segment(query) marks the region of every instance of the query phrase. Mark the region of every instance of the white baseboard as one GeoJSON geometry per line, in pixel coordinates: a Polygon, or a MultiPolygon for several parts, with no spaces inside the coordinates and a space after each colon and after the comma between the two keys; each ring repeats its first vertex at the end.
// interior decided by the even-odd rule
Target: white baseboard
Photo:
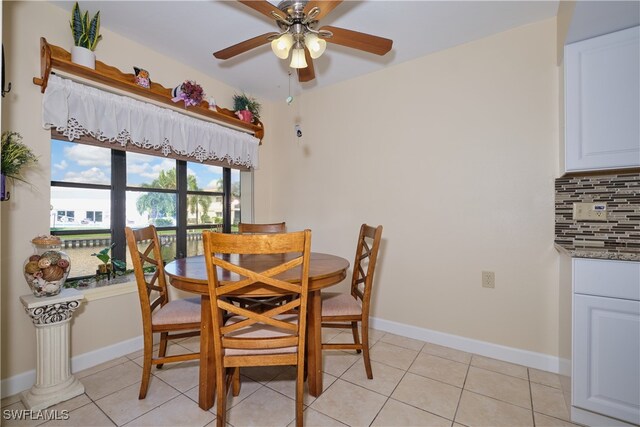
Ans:
{"type": "Polygon", "coordinates": [[[468,338],[445,333],[396,322],[377,318],[370,318],[370,326],[374,329],[428,342],[472,353],[534,368],[566,375],[570,375],[570,362],[553,356],[468,338]]]}
{"type": "Polygon", "coordinates": [[[71,364],[71,368],[72,374],[100,364],[137,351],[143,349],[144,343],[143,335],[108,346],[72,357],[71,364]]]}
{"type": "Polygon", "coordinates": [[[570,359],[560,358],[559,361],[559,371],[558,373],[565,376],[571,376],[572,370],[571,360],[570,359]]]}
{"type": "MultiPolygon", "coordinates": [[[[538,369],[566,375],[570,375],[570,361],[553,356],[505,346],[431,330],[414,326],[377,318],[370,318],[370,326],[375,329],[448,347],[538,369]]],[[[131,353],[143,349],[143,337],[140,336],[73,357],[71,361],[71,371],[74,373],[131,353]]],[[[1,381],[1,397],[7,397],[28,389],[36,382],[36,370],[31,370],[1,381]]]]}
{"type": "MultiPolygon", "coordinates": [[[[143,337],[141,336],[127,340],[73,357],[71,361],[71,372],[74,373],[126,355],[142,349],[143,347],[143,337]]],[[[2,398],[14,395],[30,388],[35,384],[36,378],[36,372],[34,368],[32,370],[19,374],[1,381],[0,393],[2,398]]]]}
{"type": "Polygon", "coordinates": [[[572,406],[571,409],[571,418],[572,422],[594,427],[635,427],[636,425],[595,413],[572,406]]]}

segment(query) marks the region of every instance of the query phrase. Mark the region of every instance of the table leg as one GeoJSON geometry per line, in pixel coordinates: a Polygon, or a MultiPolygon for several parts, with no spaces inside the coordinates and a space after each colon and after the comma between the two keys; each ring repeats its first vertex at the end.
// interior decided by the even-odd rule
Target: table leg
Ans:
{"type": "Polygon", "coordinates": [[[209,410],[214,405],[215,387],[215,360],[212,342],[212,322],[210,300],[209,295],[201,295],[201,323],[199,381],[199,407],[204,410],[209,410]]]}
{"type": "Polygon", "coordinates": [[[322,366],[321,319],[321,293],[320,290],[309,292],[308,297],[307,330],[307,358],[308,378],[309,394],[315,397],[319,396],[323,390],[322,366]]]}

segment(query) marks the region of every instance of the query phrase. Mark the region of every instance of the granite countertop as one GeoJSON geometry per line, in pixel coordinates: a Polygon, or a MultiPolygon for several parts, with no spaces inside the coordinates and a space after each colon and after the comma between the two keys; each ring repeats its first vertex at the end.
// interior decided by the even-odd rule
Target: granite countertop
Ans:
{"type": "Polygon", "coordinates": [[[562,242],[564,243],[556,243],[555,244],[556,249],[560,252],[576,258],[589,258],[615,260],[640,262],[640,247],[632,247],[624,245],[616,246],[604,246],[600,247],[596,246],[583,246],[562,242]]]}

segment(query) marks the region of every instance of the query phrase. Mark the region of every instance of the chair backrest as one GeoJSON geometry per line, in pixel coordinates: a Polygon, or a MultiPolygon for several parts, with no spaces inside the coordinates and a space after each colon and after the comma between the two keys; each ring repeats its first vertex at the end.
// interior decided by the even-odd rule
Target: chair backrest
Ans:
{"type": "Polygon", "coordinates": [[[276,223],[262,224],[242,223],[241,221],[238,225],[238,229],[239,233],[286,233],[286,222],[276,223]]]}
{"type": "Polygon", "coordinates": [[[138,289],[143,320],[143,328],[151,328],[151,314],[158,306],[162,306],[169,302],[166,280],[161,252],[161,248],[156,229],[152,224],[150,226],[134,230],[128,227],[125,228],[127,242],[131,256],[138,289]],[[155,267],[155,271],[152,277],[148,280],[143,269],[150,266],[155,267]],[[152,290],[157,292],[155,298],[151,299],[152,290]]]}
{"type": "Polygon", "coordinates": [[[362,301],[363,316],[368,316],[370,299],[371,299],[372,286],[383,228],[381,224],[377,227],[373,227],[366,224],[362,224],[358,240],[353,270],[351,289],[351,294],[362,301]]]}
{"type": "MultiPolygon", "coordinates": [[[[213,339],[215,354],[224,355],[229,349],[235,349],[234,354],[251,352],[257,349],[267,349],[271,353],[279,353],[279,349],[304,348],[306,321],[311,230],[298,232],[274,234],[225,234],[203,231],[203,239],[213,322],[213,339]],[[256,292],[256,288],[267,289],[269,293],[291,295],[293,300],[265,311],[233,305],[225,297],[256,292]],[[234,337],[234,332],[246,328],[255,330],[265,326],[269,331],[268,336],[246,338],[234,337]],[[295,280],[280,280],[275,276],[290,270],[295,273],[295,280]],[[247,260],[258,260],[252,268],[248,268],[247,260]],[[231,320],[223,325],[223,319],[230,316],[231,320]],[[233,263],[234,257],[227,254],[236,254],[237,265],[233,263]],[[283,321],[281,314],[289,314],[283,321]],[[266,255],[261,258],[252,255],[266,255]]],[[[304,350],[296,352],[303,358],[304,350]]]]}

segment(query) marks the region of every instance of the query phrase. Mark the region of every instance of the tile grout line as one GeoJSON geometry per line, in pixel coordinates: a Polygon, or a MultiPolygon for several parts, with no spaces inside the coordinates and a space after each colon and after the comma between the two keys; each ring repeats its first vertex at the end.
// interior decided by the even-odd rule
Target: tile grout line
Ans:
{"type": "Polygon", "coordinates": [[[527,373],[529,390],[530,394],[531,409],[532,423],[533,427],[537,426],[536,425],[534,409],[533,394],[532,390],[531,381],[530,368],[527,368],[527,373]]]}
{"type": "MultiPolygon", "coordinates": [[[[380,361],[372,360],[381,365],[402,371],[402,376],[390,392],[388,396],[385,394],[353,382],[345,378],[347,372],[359,363],[361,355],[357,355],[353,362],[346,367],[336,380],[340,379],[344,382],[384,397],[384,401],[369,425],[372,425],[379,417],[384,407],[392,400],[409,406],[415,408],[420,411],[428,413],[443,419],[447,418],[418,407],[406,403],[392,397],[400,384],[407,376],[410,373],[414,375],[447,385],[454,386],[447,382],[421,375],[422,374],[410,372],[410,370],[419,356],[423,353],[430,356],[445,360],[450,362],[461,363],[457,360],[424,351],[427,342],[426,340],[419,350],[388,342],[383,340],[384,334],[378,340],[373,343],[372,347],[381,342],[396,348],[415,352],[411,362],[406,369],[399,368],[380,361]]],[[[527,381],[528,388],[530,393],[530,401],[531,405],[530,412],[532,418],[533,426],[536,426],[535,414],[536,412],[533,403],[533,394],[532,392],[533,384],[539,384],[531,380],[531,368],[523,366],[526,370],[527,379],[500,371],[496,369],[477,366],[473,366],[474,356],[483,357],[470,352],[471,358],[468,363],[462,386],[460,389],[460,394],[452,420],[447,420],[454,423],[460,408],[462,393],[465,391],[513,406],[525,409],[530,409],[525,407],[477,392],[465,389],[471,366],[481,370],[508,377],[527,381]]],[[[152,370],[152,375],[159,381],[169,386],[170,389],[175,391],[177,395],[138,415],[131,420],[127,421],[127,424],[155,410],[161,406],[176,399],[178,397],[182,396],[186,397],[188,401],[193,402],[195,401],[186,394],[198,385],[196,385],[183,392],[158,376],[152,370]]],[[[102,399],[112,395],[134,385],[139,385],[139,381],[125,386],[118,390],[112,392],[95,400],[85,393],[84,394],[90,402],[74,408],[72,413],[92,403],[114,424],[117,425],[114,421],[97,402],[102,399]]],[[[242,402],[262,388],[265,387],[292,401],[292,398],[277,390],[272,388],[267,385],[279,376],[277,375],[263,383],[246,376],[244,377],[257,383],[260,387],[237,402],[236,405],[242,402]]],[[[141,367],[129,355],[125,355],[122,362],[112,365],[91,373],[83,378],[88,378],[132,361],[137,367],[141,367]]],[[[303,403],[305,407],[305,411],[309,409],[316,411],[318,410],[310,406],[318,399],[316,398],[308,405],[303,403]]],[[[155,371],[159,373],[165,372],[176,367],[181,364],[176,364],[167,369],[155,371]]],[[[177,343],[174,343],[178,346],[191,353],[195,352],[177,343]]],[[[343,422],[319,411],[318,412],[342,424],[343,422]]],[[[557,389],[551,385],[540,383],[540,385],[554,389],[557,389]]],[[[350,356],[352,352],[344,351],[340,352],[350,356]]],[[[566,420],[552,416],[550,417],[566,422],[566,420]]],[[[215,421],[215,414],[209,410],[208,412],[213,415],[215,421]]],[[[494,359],[498,362],[504,362],[497,359],[494,359]]],[[[522,365],[510,364],[519,367],[522,365]]],[[[331,375],[328,371],[324,373],[331,375]]],[[[228,410],[232,410],[231,406],[228,410]]]]}
{"type": "MultiPolygon", "coordinates": [[[[398,382],[388,396],[387,395],[385,401],[376,414],[369,425],[370,426],[373,424],[380,414],[383,409],[389,401],[399,385],[405,377],[409,371],[409,370],[417,358],[420,352],[418,351],[411,363],[404,371],[404,373],[398,382]]],[[[382,363],[380,362],[376,361],[376,363],[382,363]]],[[[386,366],[390,366],[385,364],[384,364],[386,366]]]]}
{"type": "Polygon", "coordinates": [[[456,421],[457,414],[460,406],[460,403],[462,399],[463,392],[465,391],[465,387],[471,366],[471,358],[467,366],[467,370],[465,374],[465,378],[464,378],[459,397],[458,402],[456,406],[456,410],[454,412],[452,423],[455,423],[456,421]]]}

